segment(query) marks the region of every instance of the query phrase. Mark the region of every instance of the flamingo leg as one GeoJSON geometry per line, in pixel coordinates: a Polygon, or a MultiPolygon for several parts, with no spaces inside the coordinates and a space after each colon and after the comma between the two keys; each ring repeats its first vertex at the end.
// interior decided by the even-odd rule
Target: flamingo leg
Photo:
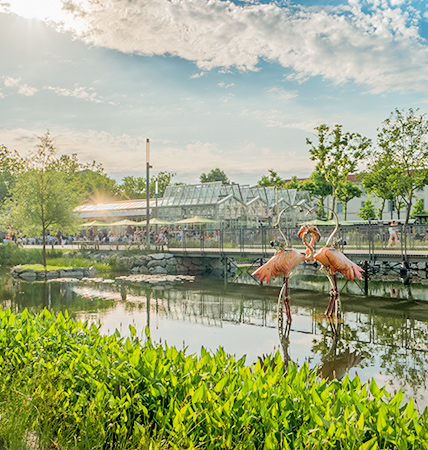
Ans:
{"type": "Polygon", "coordinates": [[[327,277],[330,283],[330,300],[324,315],[328,317],[331,317],[333,312],[333,307],[335,303],[335,297],[337,289],[335,286],[336,286],[334,278],[335,276],[331,274],[329,270],[325,266],[321,265],[320,271],[324,273],[327,277]]]}
{"type": "Polygon", "coordinates": [[[327,309],[326,314],[327,317],[333,317],[333,313],[336,318],[337,318],[338,308],[337,310],[338,303],[337,305],[338,294],[337,279],[336,274],[332,274],[331,277],[331,286],[332,284],[331,297],[330,302],[327,309]]]}
{"type": "Polygon", "coordinates": [[[290,306],[289,301],[288,279],[288,277],[284,277],[283,287],[281,290],[282,297],[284,304],[286,314],[287,318],[287,323],[291,323],[292,319],[290,306]]]}

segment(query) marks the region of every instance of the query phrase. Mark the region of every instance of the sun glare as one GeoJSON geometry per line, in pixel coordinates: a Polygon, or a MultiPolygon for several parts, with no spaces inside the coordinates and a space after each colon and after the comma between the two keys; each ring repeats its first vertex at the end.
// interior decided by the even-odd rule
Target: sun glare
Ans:
{"type": "Polygon", "coordinates": [[[38,19],[44,21],[51,21],[64,23],[70,20],[70,16],[62,8],[62,2],[59,0],[10,0],[8,10],[11,12],[28,19],[38,19]]]}

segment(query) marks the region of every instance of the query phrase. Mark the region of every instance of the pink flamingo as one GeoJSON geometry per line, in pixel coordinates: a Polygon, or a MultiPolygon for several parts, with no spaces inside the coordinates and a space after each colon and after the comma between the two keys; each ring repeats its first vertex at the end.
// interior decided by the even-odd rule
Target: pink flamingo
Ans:
{"type": "Polygon", "coordinates": [[[356,264],[350,260],[342,253],[338,250],[330,245],[333,238],[339,227],[339,222],[336,214],[333,212],[336,219],[336,226],[326,242],[326,246],[322,248],[315,254],[313,247],[315,240],[319,240],[320,236],[318,228],[314,226],[305,226],[299,230],[299,235],[307,249],[306,256],[306,261],[318,261],[321,265],[321,271],[326,274],[330,282],[331,287],[329,304],[325,313],[326,317],[332,317],[333,311],[337,317],[337,307],[338,291],[336,273],[338,272],[345,276],[348,280],[362,279],[362,274],[364,270],[356,264]],[[307,244],[307,237],[308,233],[312,235],[311,243],[307,244]],[[306,231],[302,229],[306,227],[306,231]]]}
{"type": "Polygon", "coordinates": [[[279,296],[279,301],[282,297],[284,304],[287,317],[287,322],[291,322],[291,312],[289,302],[289,297],[288,280],[292,270],[305,260],[306,256],[295,249],[290,247],[288,240],[281,230],[280,223],[280,218],[283,212],[291,206],[286,207],[282,210],[278,217],[277,225],[284,240],[278,247],[276,254],[268,261],[251,274],[257,277],[258,281],[266,281],[266,284],[270,282],[271,277],[283,276],[283,284],[279,296]]]}

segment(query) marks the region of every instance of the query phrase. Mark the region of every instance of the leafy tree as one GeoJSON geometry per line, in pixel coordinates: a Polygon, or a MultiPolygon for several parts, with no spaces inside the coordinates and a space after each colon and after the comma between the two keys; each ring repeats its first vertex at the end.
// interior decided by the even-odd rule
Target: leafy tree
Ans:
{"type": "Polygon", "coordinates": [[[361,208],[359,213],[358,214],[363,220],[367,220],[376,218],[376,213],[374,205],[371,200],[367,200],[361,208]]]}
{"type": "Polygon", "coordinates": [[[119,190],[115,180],[109,177],[106,173],[102,165],[94,161],[84,165],[80,165],[80,170],[76,174],[76,180],[77,186],[79,186],[83,196],[86,201],[101,201],[117,197],[119,190]]]}
{"type": "Polygon", "coordinates": [[[347,206],[348,202],[354,198],[362,197],[361,196],[363,192],[356,184],[349,181],[347,181],[341,184],[340,184],[337,190],[337,199],[342,202],[344,215],[344,219],[347,220],[347,206]]]}
{"type": "MultiPolygon", "coordinates": [[[[375,153],[375,158],[369,158],[367,164],[367,171],[361,174],[362,183],[367,192],[374,195],[382,200],[382,205],[379,211],[379,219],[383,220],[383,212],[386,201],[390,201],[395,202],[400,193],[400,185],[398,181],[398,177],[399,173],[392,163],[392,156],[389,151],[379,155],[375,153]]],[[[372,152],[369,156],[373,156],[372,152]]]]}
{"type": "MultiPolygon", "coordinates": [[[[119,187],[122,197],[129,199],[137,199],[146,197],[146,178],[140,177],[127,176],[123,178],[122,183],[119,187]]],[[[169,172],[163,171],[156,176],[152,176],[149,183],[150,195],[151,198],[155,196],[156,188],[156,180],[158,183],[158,196],[162,197],[167,186],[171,185],[171,180],[177,174],[169,172]]]]}
{"type": "Polygon", "coordinates": [[[279,176],[277,172],[272,169],[268,169],[269,175],[263,175],[261,179],[257,182],[257,186],[265,187],[269,187],[273,186],[279,188],[285,187],[284,186],[285,180],[279,176]]]}
{"type": "Polygon", "coordinates": [[[424,208],[424,201],[421,199],[417,199],[412,210],[411,217],[413,218],[417,215],[424,214],[428,214],[428,213],[424,208]]]}
{"type": "Polygon", "coordinates": [[[129,199],[140,199],[146,197],[146,179],[142,177],[127,176],[122,179],[122,182],[119,187],[122,197],[129,199]]]}
{"type": "Polygon", "coordinates": [[[231,184],[231,182],[228,178],[225,172],[221,170],[218,168],[214,169],[212,169],[208,174],[202,173],[200,177],[200,182],[203,183],[210,182],[221,181],[223,185],[227,185],[231,184]]]}
{"type": "Polygon", "coordinates": [[[325,211],[324,207],[326,198],[332,194],[332,188],[330,183],[326,179],[324,174],[317,169],[315,169],[310,178],[301,182],[301,189],[309,192],[312,198],[316,198],[318,201],[317,215],[319,219],[325,218],[325,211]]]}
{"type": "Polygon", "coordinates": [[[335,204],[337,196],[337,191],[340,185],[346,183],[348,175],[354,173],[357,169],[359,161],[364,157],[366,149],[370,146],[370,140],[356,133],[343,132],[341,125],[337,125],[331,130],[327,125],[323,124],[315,128],[318,133],[318,143],[314,146],[311,140],[307,139],[307,144],[311,146],[309,151],[311,155],[311,160],[317,161],[316,170],[324,176],[326,181],[331,185],[332,191],[332,204],[331,209],[335,211],[335,204]]]}
{"type": "Polygon", "coordinates": [[[49,131],[43,136],[38,138],[40,142],[25,162],[23,170],[19,174],[15,185],[11,193],[11,203],[10,218],[14,227],[30,234],[41,234],[43,246],[42,254],[43,264],[46,268],[46,237],[49,230],[59,230],[70,231],[74,229],[78,220],[77,216],[73,213],[74,209],[78,204],[80,199],[73,183],[68,182],[67,173],[59,170],[60,162],[56,157],[54,141],[51,137],[49,131]]]}
{"type": "Polygon", "coordinates": [[[11,151],[5,146],[0,144],[0,207],[1,209],[10,197],[10,194],[14,187],[18,174],[23,168],[23,163],[22,159],[16,151],[11,151]]]}
{"type": "Polygon", "coordinates": [[[378,132],[377,141],[378,145],[374,152],[374,157],[383,158],[388,155],[390,167],[394,170],[395,181],[393,186],[397,188],[401,200],[405,203],[406,211],[405,224],[407,225],[409,221],[414,196],[416,191],[428,184],[428,122],[425,114],[419,115],[418,110],[409,109],[407,112],[396,109],[391,114],[389,118],[384,121],[382,127],[378,132]]]}

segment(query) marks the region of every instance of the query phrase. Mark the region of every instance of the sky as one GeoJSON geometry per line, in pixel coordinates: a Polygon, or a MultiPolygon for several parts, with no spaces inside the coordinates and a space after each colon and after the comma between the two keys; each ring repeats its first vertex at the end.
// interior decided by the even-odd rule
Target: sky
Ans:
{"type": "Polygon", "coordinates": [[[76,153],[82,162],[99,161],[110,176],[118,180],[128,175],[145,176],[145,140],[150,138],[152,174],[167,171],[177,173],[174,181],[197,183],[200,175],[218,167],[234,182],[253,185],[272,168],[284,178],[309,176],[315,166],[309,157],[307,139],[316,140],[315,126],[343,124],[344,131],[357,132],[375,140],[378,129],[395,109],[419,108],[423,114],[428,110],[428,2],[406,0],[253,0],[235,1],[213,0],[0,0],[0,143],[25,155],[37,145],[37,138],[50,130],[60,154],[76,153]]]}

